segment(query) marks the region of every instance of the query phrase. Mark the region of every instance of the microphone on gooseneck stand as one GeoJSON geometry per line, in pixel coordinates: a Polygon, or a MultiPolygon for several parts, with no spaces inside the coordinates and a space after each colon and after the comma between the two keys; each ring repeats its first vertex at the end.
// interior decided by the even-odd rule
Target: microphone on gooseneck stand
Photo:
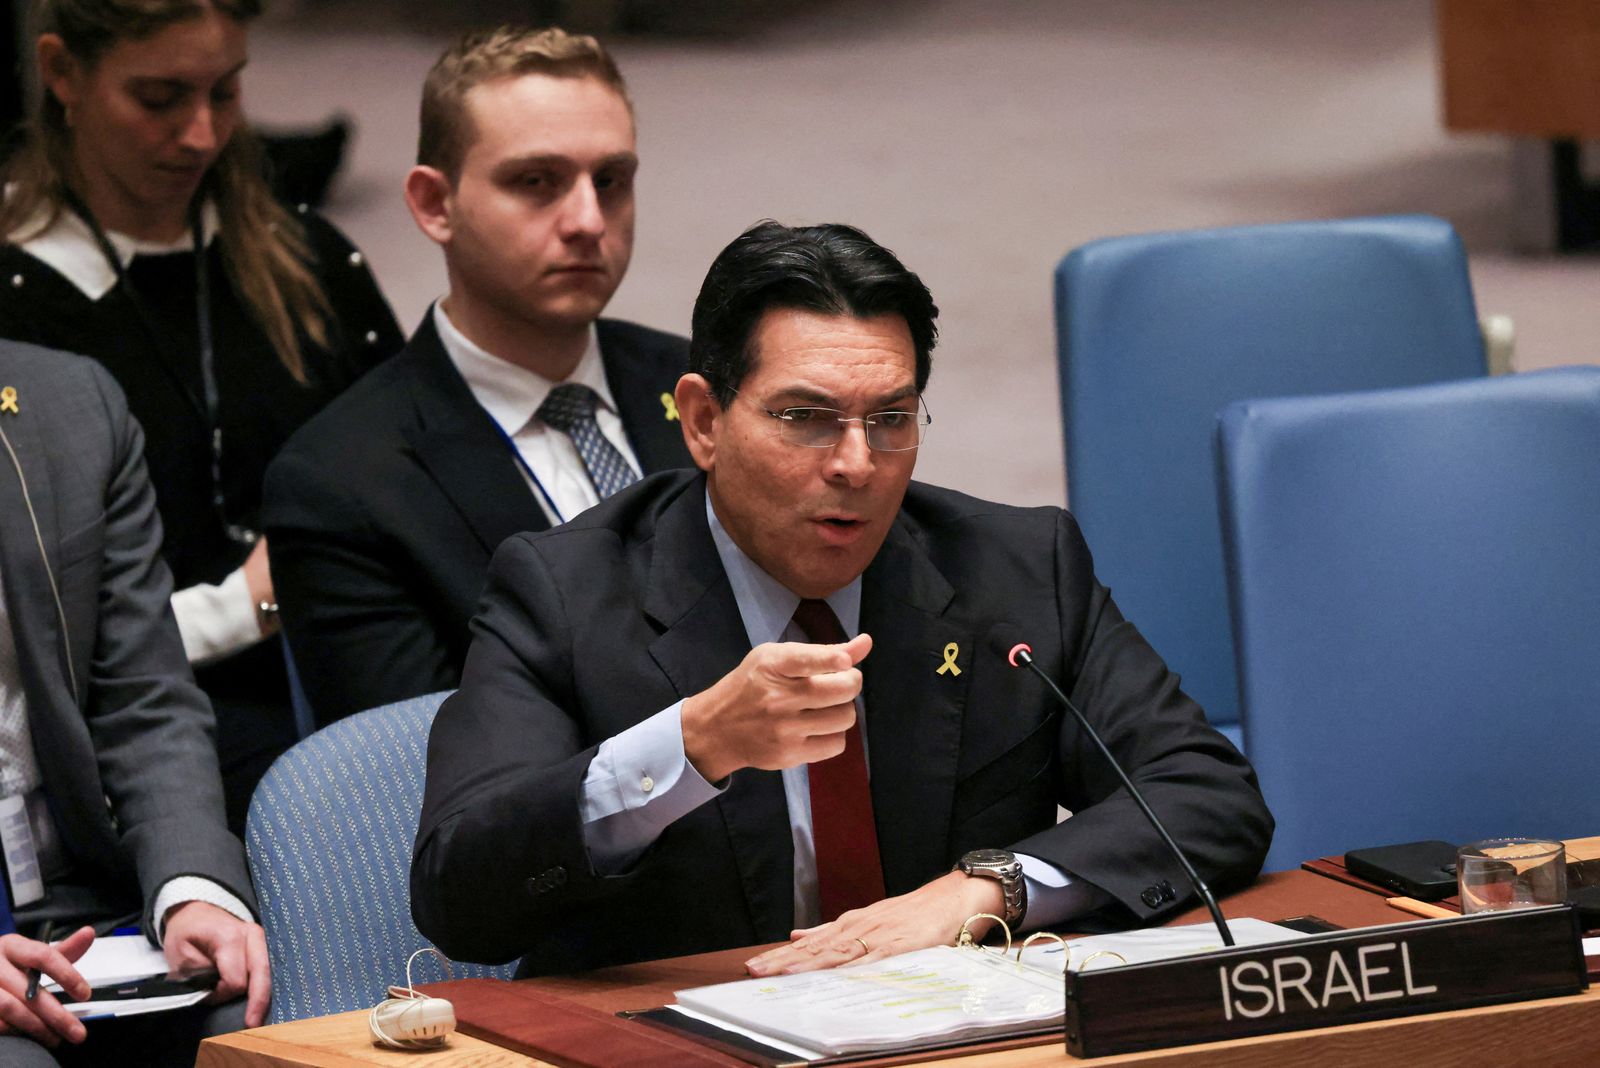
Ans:
{"type": "Polygon", "coordinates": [[[1235,942],[1210,890],[1114,757],[1104,742],[1082,713],[1033,659],[1031,647],[1024,643],[1017,643],[1008,651],[1007,660],[1014,667],[1025,666],[1034,672],[1063,706],[1070,712],[1084,731],[1092,740],[1183,869],[1190,883],[1207,908],[1226,946],[1234,946],[1235,942]]]}

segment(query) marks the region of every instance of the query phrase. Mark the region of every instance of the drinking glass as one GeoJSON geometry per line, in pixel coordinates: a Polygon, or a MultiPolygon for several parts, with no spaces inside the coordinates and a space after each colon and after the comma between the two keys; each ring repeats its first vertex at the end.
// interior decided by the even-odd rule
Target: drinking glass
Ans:
{"type": "Polygon", "coordinates": [[[1566,901],[1566,866],[1564,848],[1561,842],[1521,838],[1496,838],[1464,845],[1457,852],[1458,885],[1463,914],[1561,904],[1566,901]]]}

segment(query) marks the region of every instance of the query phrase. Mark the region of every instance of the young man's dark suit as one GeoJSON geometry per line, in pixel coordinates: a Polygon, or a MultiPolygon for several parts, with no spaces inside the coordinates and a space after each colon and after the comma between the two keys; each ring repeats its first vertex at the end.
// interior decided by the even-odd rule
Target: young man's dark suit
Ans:
{"type": "MultiPolygon", "coordinates": [[[[647,479],[554,532],[509,539],[495,555],[460,690],[444,704],[431,733],[425,798],[412,870],[413,914],[420,929],[452,957],[493,962],[521,956],[524,976],[787,939],[792,923],[792,848],[780,773],[740,770],[725,794],[675,822],[625,876],[597,877],[587,860],[576,798],[597,744],[675,702],[710,687],[751,648],[707,525],[703,475],[680,471],[647,479]]],[[[864,574],[860,626],[875,642],[862,667],[871,787],[887,893],[901,895],[944,873],[971,848],[1004,847],[1050,861],[1110,893],[1129,917],[1143,923],[1184,905],[1191,896],[1179,868],[1096,753],[1031,675],[1007,666],[1005,651],[1024,640],[1097,726],[1204,876],[1219,890],[1237,886],[1256,874],[1273,826],[1246,761],[1213,728],[1093,576],[1090,555],[1071,516],[1056,508],[1011,508],[913,482],[887,542],[864,574]],[[1077,813],[1057,827],[1057,803],[1077,813]]]]}
{"type": "MultiPolygon", "coordinates": [[[[264,511],[276,595],[302,684],[319,725],[388,702],[455,687],[469,646],[468,629],[493,551],[510,534],[548,529],[549,523],[501,431],[477,402],[445,352],[429,314],[403,351],[360,380],[291,438],[268,472],[264,511]]],[[[602,362],[631,445],[646,473],[691,465],[670,395],[688,360],[685,339],[625,322],[601,319],[596,324],[602,362]]]]}

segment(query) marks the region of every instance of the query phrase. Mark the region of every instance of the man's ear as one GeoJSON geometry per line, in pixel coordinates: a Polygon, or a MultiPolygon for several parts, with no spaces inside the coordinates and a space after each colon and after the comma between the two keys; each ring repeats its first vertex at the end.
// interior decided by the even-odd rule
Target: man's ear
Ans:
{"type": "Polygon", "coordinates": [[[724,411],[713,396],[709,382],[700,374],[688,373],[680,377],[675,389],[674,398],[686,445],[698,468],[710,472],[715,466],[716,444],[724,411]]]}
{"type": "Polygon", "coordinates": [[[422,232],[437,244],[447,245],[454,231],[451,220],[454,192],[452,182],[445,173],[431,166],[416,165],[407,173],[404,183],[404,198],[416,224],[422,232]]]}

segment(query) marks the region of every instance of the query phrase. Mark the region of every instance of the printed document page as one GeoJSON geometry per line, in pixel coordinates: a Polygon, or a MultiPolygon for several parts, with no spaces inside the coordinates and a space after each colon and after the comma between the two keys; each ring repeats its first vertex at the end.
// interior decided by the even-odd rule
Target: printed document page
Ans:
{"type": "MultiPolygon", "coordinates": [[[[761,1040],[773,1040],[812,1060],[815,1056],[892,1049],[948,1039],[989,1037],[1060,1024],[1064,1013],[1063,964],[1097,969],[1207,952],[1223,947],[1215,926],[1209,923],[1176,928],[1158,928],[1071,940],[1066,946],[1045,939],[1025,949],[1020,963],[1015,953],[939,946],[865,964],[778,977],[745,980],[677,991],[675,1010],[761,1040]]],[[[1263,921],[1244,919],[1229,923],[1238,946],[1295,940],[1309,935],[1263,921]]]]}
{"type": "MultiPolygon", "coordinates": [[[[1023,962],[1037,967],[1062,972],[1062,953],[1069,954],[1068,968],[1075,971],[1085,966],[1095,969],[1127,963],[1133,964],[1211,952],[1226,948],[1215,925],[1206,922],[1174,928],[1158,927],[1072,939],[1064,946],[1052,940],[1040,940],[1023,951],[1023,962]]],[[[1229,929],[1238,947],[1306,939],[1309,934],[1261,920],[1242,918],[1229,921],[1229,929]]]]}
{"type": "Polygon", "coordinates": [[[996,954],[942,945],[866,964],[771,978],[752,979],[676,992],[677,1002],[708,1017],[829,1054],[899,1047],[936,1038],[986,1034],[1060,1022],[1065,1008],[1060,973],[1051,974],[996,954]]]}

